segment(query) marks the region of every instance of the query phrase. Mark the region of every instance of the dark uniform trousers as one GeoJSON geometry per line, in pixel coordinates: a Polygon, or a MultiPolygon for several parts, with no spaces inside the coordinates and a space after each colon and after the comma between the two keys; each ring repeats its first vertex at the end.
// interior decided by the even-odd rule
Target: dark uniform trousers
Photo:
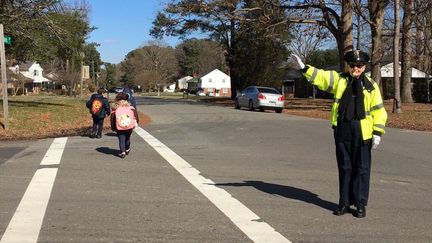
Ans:
{"type": "Polygon", "coordinates": [[[353,205],[357,207],[363,206],[367,206],[369,191],[371,160],[371,144],[369,140],[367,143],[363,142],[360,124],[360,120],[351,120],[353,121],[338,122],[338,126],[335,128],[334,133],[339,176],[339,204],[344,206],[353,205]]]}

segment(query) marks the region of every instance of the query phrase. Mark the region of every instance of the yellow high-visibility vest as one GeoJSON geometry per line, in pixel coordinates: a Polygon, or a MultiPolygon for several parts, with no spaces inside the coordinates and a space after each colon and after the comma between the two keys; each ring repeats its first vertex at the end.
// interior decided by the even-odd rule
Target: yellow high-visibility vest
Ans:
{"type": "MultiPolygon", "coordinates": [[[[366,78],[363,85],[364,104],[365,112],[365,118],[360,121],[363,140],[371,139],[374,131],[383,134],[385,133],[384,129],[387,119],[387,115],[378,84],[369,77],[365,76],[366,78]]],[[[338,118],[338,109],[341,98],[348,84],[348,73],[340,73],[331,70],[329,71],[315,68],[309,65],[307,71],[303,74],[310,83],[317,86],[320,90],[334,94],[334,101],[332,105],[331,118],[330,118],[332,126],[337,126],[338,118]]]]}

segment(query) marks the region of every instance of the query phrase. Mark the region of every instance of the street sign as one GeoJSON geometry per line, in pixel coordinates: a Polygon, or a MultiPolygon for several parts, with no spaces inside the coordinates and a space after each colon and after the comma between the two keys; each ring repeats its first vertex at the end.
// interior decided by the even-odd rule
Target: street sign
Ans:
{"type": "Polygon", "coordinates": [[[4,43],[10,45],[11,45],[11,37],[6,35],[4,35],[4,43]]]}
{"type": "Polygon", "coordinates": [[[82,78],[85,79],[89,79],[90,77],[90,67],[87,65],[83,65],[82,68],[82,78]]]}

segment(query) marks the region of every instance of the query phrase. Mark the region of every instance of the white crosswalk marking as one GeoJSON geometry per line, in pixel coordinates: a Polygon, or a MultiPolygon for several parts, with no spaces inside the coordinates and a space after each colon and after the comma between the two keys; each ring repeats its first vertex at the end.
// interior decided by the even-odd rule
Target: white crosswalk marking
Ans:
{"type": "Polygon", "coordinates": [[[254,242],[291,242],[265,222],[262,221],[258,215],[257,215],[227,192],[220,188],[216,187],[214,182],[200,175],[200,171],[194,168],[186,161],[150,134],[138,126],[134,131],[141,137],[151,146],[170,164],[218,208],[241,230],[254,242]]]}
{"type": "MultiPolygon", "coordinates": [[[[0,241],[0,243],[10,243],[14,242],[19,243],[33,243],[37,241],[45,213],[51,193],[58,169],[59,168],[41,168],[37,170],[30,183],[17,209],[0,241]]],[[[42,166],[50,166],[59,164],[68,138],[55,138],[40,164],[42,166]]]]}

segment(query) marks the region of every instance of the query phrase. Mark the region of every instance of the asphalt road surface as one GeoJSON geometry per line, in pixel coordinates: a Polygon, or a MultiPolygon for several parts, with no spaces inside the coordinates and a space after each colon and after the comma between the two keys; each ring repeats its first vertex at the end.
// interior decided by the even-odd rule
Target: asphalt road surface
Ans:
{"type": "Polygon", "coordinates": [[[358,219],[349,214],[338,216],[331,214],[338,201],[338,178],[332,132],[328,121],[268,112],[256,112],[181,100],[137,97],[138,109],[151,117],[152,123],[135,130],[132,136],[132,152],[124,159],[119,158],[117,139],[113,133],[105,133],[102,139],[91,139],[87,137],[74,137],[15,142],[0,142],[0,243],[9,242],[405,242],[432,242],[432,133],[393,129],[387,129],[380,146],[373,154],[370,197],[366,218],[358,219]]]}

